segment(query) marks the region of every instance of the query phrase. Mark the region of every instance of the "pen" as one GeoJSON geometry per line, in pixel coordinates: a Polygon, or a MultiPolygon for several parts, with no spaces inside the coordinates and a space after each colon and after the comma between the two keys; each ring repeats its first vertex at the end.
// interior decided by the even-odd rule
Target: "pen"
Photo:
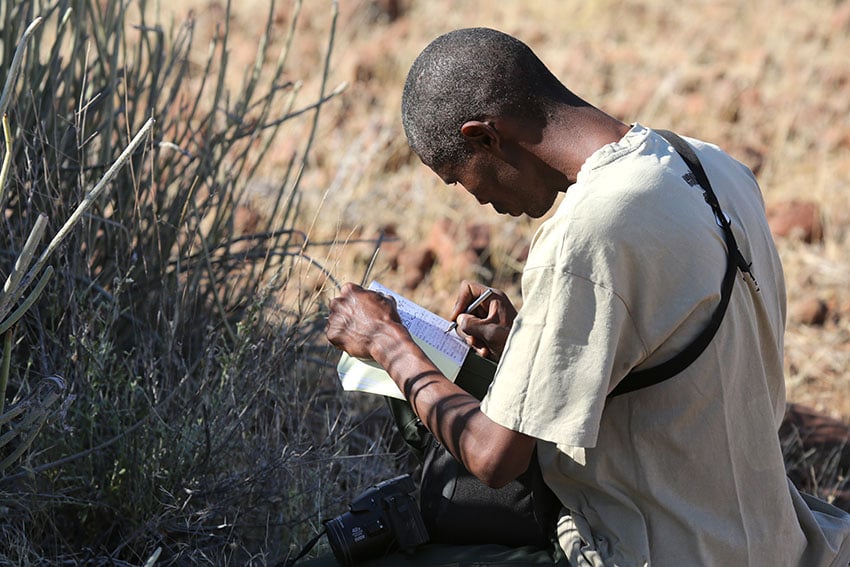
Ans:
{"type": "MultiPolygon", "coordinates": [[[[488,298],[493,294],[493,289],[487,288],[484,292],[473,301],[466,309],[463,313],[470,314],[488,298]]],[[[453,330],[457,327],[457,321],[452,321],[450,325],[443,333],[448,333],[453,330]]]]}

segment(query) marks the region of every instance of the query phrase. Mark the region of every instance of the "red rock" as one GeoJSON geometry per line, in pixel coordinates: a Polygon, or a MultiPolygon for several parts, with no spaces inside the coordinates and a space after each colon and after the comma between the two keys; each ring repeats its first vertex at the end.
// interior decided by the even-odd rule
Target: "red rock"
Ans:
{"type": "Polygon", "coordinates": [[[455,223],[448,219],[444,218],[436,221],[432,226],[427,239],[426,245],[434,254],[437,261],[444,265],[451,264],[456,253],[456,243],[457,227],[455,223]]]}
{"type": "Polygon", "coordinates": [[[384,262],[388,265],[391,270],[397,270],[399,267],[399,260],[404,252],[404,242],[399,238],[396,224],[386,224],[379,228],[378,232],[374,237],[376,241],[381,239],[381,255],[384,262]]]}
{"type": "Polygon", "coordinates": [[[260,214],[250,206],[245,204],[240,204],[235,209],[233,215],[233,221],[234,235],[241,235],[252,234],[256,232],[261,218],[260,214]]]}
{"type": "Polygon", "coordinates": [[[751,145],[746,145],[741,151],[740,160],[748,166],[755,176],[758,176],[763,168],[765,161],[764,151],[751,145]]]}
{"type": "Polygon", "coordinates": [[[473,223],[467,225],[466,229],[468,240],[468,249],[473,251],[478,255],[483,254],[490,246],[491,237],[490,226],[483,224],[477,224],[473,223]]]}
{"type": "Polygon", "coordinates": [[[791,200],[773,204],[767,207],[767,219],[774,236],[798,238],[807,243],[819,242],[823,240],[823,231],[820,210],[816,202],[791,200]]]}
{"type": "Polygon", "coordinates": [[[404,287],[408,290],[412,290],[418,287],[433,267],[435,258],[432,250],[424,245],[416,245],[418,246],[405,247],[403,253],[399,255],[398,260],[399,269],[403,275],[404,287]]]}
{"type": "Polygon", "coordinates": [[[445,218],[434,223],[430,232],[426,245],[432,251],[437,262],[443,270],[457,275],[462,278],[471,277],[482,256],[490,246],[490,229],[488,225],[472,223],[461,225],[445,218]]]}
{"type": "Polygon", "coordinates": [[[791,319],[800,323],[813,326],[822,326],[825,322],[830,311],[828,304],[822,299],[815,297],[807,297],[798,301],[791,305],[789,314],[791,319]]]}

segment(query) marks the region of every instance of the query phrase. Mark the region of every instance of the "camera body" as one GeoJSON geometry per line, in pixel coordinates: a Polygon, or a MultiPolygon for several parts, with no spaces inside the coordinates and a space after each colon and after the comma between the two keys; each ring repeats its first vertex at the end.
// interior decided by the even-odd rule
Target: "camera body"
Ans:
{"type": "Polygon", "coordinates": [[[416,487],[410,476],[406,474],[382,482],[369,488],[355,498],[349,506],[349,511],[325,522],[328,539],[336,559],[345,566],[365,559],[383,556],[399,548],[408,552],[427,542],[429,538],[416,501],[412,494],[416,487]]]}

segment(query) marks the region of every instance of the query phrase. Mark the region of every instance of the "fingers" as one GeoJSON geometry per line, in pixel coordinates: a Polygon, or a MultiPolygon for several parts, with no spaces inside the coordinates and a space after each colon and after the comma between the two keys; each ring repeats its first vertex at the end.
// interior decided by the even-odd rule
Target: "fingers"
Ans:
{"type": "Polygon", "coordinates": [[[459,315],[465,311],[468,306],[488,288],[482,284],[469,280],[464,280],[460,285],[456,301],[452,309],[450,316],[450,320],[455,320],[459,315]]]}
{"type": "Polygon", "coordinates": [[[346,337],[346,330],[350,328],[350,321],[351,305],[353,296],[363,289],[359,286],[350,282],[342,285],[340,289],[340,294],[332,299],[329,304],[329,311],[325,333],[329,342],[337,348],[343,348],[346,337]]]}
{"type": "Polygon", "coordinates": [[[375,291],[366,289],[356,284],[349,282],[342,286],[341,290],[343,294],[354,299],[354,300],[367,302],[372,301],[379,305],[383,305],[389,310],[394,312],[397,311],[397,303],[395,297],[390,295],[375,291]]]}
{"type": "Polygon", "coordinates": [[[329,304],[329,312],[325,332],[328,341],[336,347],[341,348],[344,337],[345,330],[349,327],[348,322],[347,310],[344,305],[349,301],[347,295],[348,291],[344,285],[341,291],[341,295],[333,298],[329,304]]]}
{"type": "Polygon", "coordinates": [[[486,318],[480,318],[470,314],[462,314],[458,316],[458,334],[464,338],[468,344],[482,356],[496,359],[501,356],[511,327],[502,321],[501,313],[498,305],[494,301],[486,318]]]}

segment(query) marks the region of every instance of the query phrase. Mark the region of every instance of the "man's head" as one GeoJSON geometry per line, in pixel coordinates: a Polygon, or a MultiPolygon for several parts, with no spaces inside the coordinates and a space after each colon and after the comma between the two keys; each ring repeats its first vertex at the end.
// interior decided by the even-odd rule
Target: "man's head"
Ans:
{"type": "Polygon", "coordinates": [[[553,103],[569,93],[525,43],[506,34],[488,28],[469,28],[452,31],[437,38],[422,51],[409,71],[402,98],[402,122],[411,147],[424,163],[435,170],[458,163],[469,157],[472,148],[460,133],[464,122],[498,116],[510,116],[527,121],[541,128],[546,124],[548,111],[553,103]]]}
{"type": "MultiPolygon", "coordinates": [[[[409,71],[402,99],[402,121],[411,147],[418,156],[447,183],[459,182],[483,204],[491,203],[497,211],[514,215],[527,214],[533,217],[541,216],[551,207],[559,191],[563,191],[570,182],[542,151],[545,127],[564,118],[564,109],[586,107],[586,103],[571,93],[524,43],[504,33],[485,28],[470,28],[453,31],[437,38],[420,54],[409,71]]],[[[563,153],[559,145],[554,151],[563,153]]]]}

